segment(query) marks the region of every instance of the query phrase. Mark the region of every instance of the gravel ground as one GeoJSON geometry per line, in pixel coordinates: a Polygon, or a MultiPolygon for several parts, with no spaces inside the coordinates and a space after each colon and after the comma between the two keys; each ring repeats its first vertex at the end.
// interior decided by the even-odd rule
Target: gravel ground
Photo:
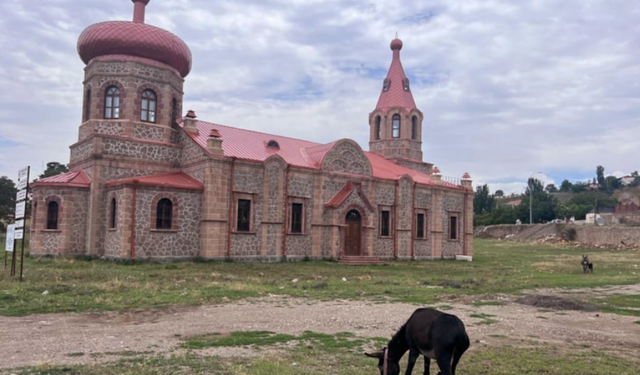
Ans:
{"type": "MultiPolygon", "coordinates": [[[[0,361],[0,374],[8,373],[1,370],[13,367],[44,364],[96,363],[117,360],[121,352],[130,351],[152,354],[179,353],[176,347],[184,337],[206,333],[251,330],[266,330],[280,333],[297,334],[307,331],[334,333],[347,331],[363,337],[390,337],[418,306],[408,304],[392,303],[383,304],[360,301],[341,301],[319,302],[274,295],[265,298],[215,305],[164,310],[140,310],[122,313],[33,315],[24,317],[0,317],[0,351],[3,355],[0,361]]],[[[454,299],[442,302],[436,306],[447,306],[447,312],[458,315],[465,324],[472,343],[470,351],[485,345],[529,345],[533,343],[566,344],[612,351],[623,356],[635,357],[640,350],[640,318],[635,317],[600,313],[596,311],[555,310],[515,303],[515,296],[491,296],[483,299],[504,302],[501,306],[494,305],[472,306],[479,296],[459,296],[454,299]],[[483,318],[471,317],[486,313],[495,323],[483,325],[483,318]]],[[[640,294],[640,284],[636,285],[586,290],[531,290],[532,295],[568,298],[587,293],[591,295],[624,294],[640,294]]],[[[203,354],[228,356],[253,354],[249,348],[216,348],[205,350],[203,354]]]]}

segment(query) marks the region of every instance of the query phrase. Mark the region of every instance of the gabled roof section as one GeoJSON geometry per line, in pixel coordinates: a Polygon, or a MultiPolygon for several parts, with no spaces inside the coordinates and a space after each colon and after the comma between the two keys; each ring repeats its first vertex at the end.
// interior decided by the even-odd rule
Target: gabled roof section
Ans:
{"type": "Polygon", "coordinates": [[[49,186],[70,187],[74,187],[89,188],[91,184],[91,180],[87,174],[81,170],[76,171],[68,172],[41,179],[40,179],[31,186],[36,187],[49,186]]]}
{"type": "Polygon", "coordinates": [[[329,201],[325,203],[325,207],[336,208],[340,207],[344,202],[352,193],[354,191],[354,187],[358,194],[358,195],[367,208],[371,211],[374,211],[374,208],[362,190],[362,187],[360,183],[353,183],[352,181],[348,181],[342,189],[333,197],[329,201]]]}
{"type": "Polygon", "coordinates": [[[106,182],[106,187],[112,187],[124,185],[133,185],[134,183],[140,186],[154,187],[171,188],[195,190],[204,190],[204,186],[201,182],[182,172],[172,172],[170,173],[133,177],[106,182]]]}
{"type": "Polygon", "coordinates": [[[349,197],[353,190],[353,185],[351,181],[348,181],[342,189],[333,197],[329,201],[324,204],[327,207],[337,208],[349,197]]]}
{"type": "Polygon", "coordinates": [[[408,112],[416,108],[416,104],[412,95],[409,83],[400,60],[400,52],[403,44],[400,39],[396,38],[391,42],[390,48],[393,52],[392,61],[386,78],[383,84],[383,88],[375,109],[380,109],[386,112],[393,107],[399,107],[403,108],[408,112]]]}

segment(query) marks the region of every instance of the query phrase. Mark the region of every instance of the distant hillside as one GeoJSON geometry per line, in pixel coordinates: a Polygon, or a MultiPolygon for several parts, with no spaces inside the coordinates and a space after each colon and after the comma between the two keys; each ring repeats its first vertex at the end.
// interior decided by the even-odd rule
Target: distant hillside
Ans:
{"type": "Polygon", "coordinates": [[[634,204],[640,206],[640,187],[624,187],[614,191],[613,196],[622,204],[634,204]]]}

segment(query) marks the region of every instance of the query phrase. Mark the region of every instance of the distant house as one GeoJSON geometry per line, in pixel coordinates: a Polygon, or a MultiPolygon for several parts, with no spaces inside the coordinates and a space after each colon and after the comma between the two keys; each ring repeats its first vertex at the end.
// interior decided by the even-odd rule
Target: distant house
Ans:
{"type": "Polygon", "coordinates": [[[635,179],[633,176],[629,175],[626,175],[618,179],[620,182],[622,186],[628,186],[632,184],[635,179]]]}
{"type": "Polygon", "coordinates": [[[512,207],[516,207],[516,206],[520,205],[521,201],[520,199],[512,201],[505,203],[508,205],[512,207]]]}

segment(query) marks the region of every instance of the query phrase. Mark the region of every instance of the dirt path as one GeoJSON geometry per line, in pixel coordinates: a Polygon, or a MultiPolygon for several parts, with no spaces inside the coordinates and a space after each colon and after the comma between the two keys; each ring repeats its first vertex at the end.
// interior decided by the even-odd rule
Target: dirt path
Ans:
{"type": "MultiPolygon", "coordinates": [[[[92,363],[116,360],[128,351],[152,354],[175,352],[181,338],[197,334],[249,330],[266,330],[280,333],[299,334],[305,331],[332,333],[347,331],[366,337],[390,337],[417,306],[397,303],[382,304],[354,301],[319,302],[275,296],[265,298],[234,303],[157,311],[142,310],[125,313],[35,315],[16,318],[0,316],[0,354],[0,369],[21,366],[44,364],[92,363]]],[[[632,357],[640,351],[640,326],[638,317],[569,310],[552,310],[515,303],[513,296],[497,296],[491,297],[505,303],[501,306],[491,305],[472,306],[475,297],[467,296],[435,305],[452,307],[448,312],[458,315],[465,323],[472,342],[472,350],[483,345],[528,345],[534,343],[568,344],[614,351],[621,355],[632,357]],[[488,324],[485,318],[494,319],[496,323],[488,324]],[[486,314],[484,318],[477,318],[478,314],[486,314]]],[[[640,294],[640,284],[636,285],[587,290],[589,294],[601,295],[614,294],[640,294]]],[[[563,297],[586,290],[535,290],[531,294],[563,297]]],[[[252,352],[242,348],[207,349],[207,354],[230,355],[252,352]]]]}

